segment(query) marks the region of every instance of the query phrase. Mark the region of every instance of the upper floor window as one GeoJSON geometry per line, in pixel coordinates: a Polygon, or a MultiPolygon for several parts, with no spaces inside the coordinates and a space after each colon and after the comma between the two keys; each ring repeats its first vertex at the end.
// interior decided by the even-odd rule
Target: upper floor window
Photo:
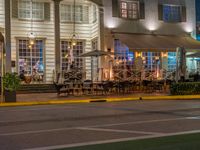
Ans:
{"type": "Polygon", "coordinates": [[[29,19],[40,20],[44,20],[44,3],[40,2],[33,2],[26,0],[19,0],[18,7],[19,7],[18,11],[20,20],[21,19],[29,19]]]}
{"type": "Polygon", "coordinates": [[[120,1],[120,16],[123,18],[134,19],[138,19],[139,13],[139,5],[138,1],[120,1]]]}
{"type": "Polygon", "coordinates": [[[93,5],[93,23],[97,21],[97,9],[96,5],[93,5]]]}
{"type": "Polygon", "coordinates": [[[163,21],[166,22],[180,22],[181,20],[181,6],[171,5],[163,5],[163,21]]]}
{"type": "Polygon", "coordinates": [[[60,12],[61,17],[61,21],[64,22],[73,22],[74,20],[74,16],[75,18],[75,22],[80,23],[87,23],[89,20],[89,10],[88,6],[76,5],[75,8],[75,12],[74,14],[74,9],[73,5],[67,4],[61,4],[61,9],[60,7],[61,13],[60,12]]]}

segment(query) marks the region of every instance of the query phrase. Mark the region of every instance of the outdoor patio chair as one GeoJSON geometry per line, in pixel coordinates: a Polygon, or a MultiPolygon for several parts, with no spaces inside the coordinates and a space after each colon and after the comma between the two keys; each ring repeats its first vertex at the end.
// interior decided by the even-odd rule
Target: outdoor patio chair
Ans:
{"type": "Polygon", "coordinates": [[[92,81],[90,80],[85,80],[84,82],[83,80],[82,89],[82,93],[86,95],[88,94],[92,94],[92,81]]]}

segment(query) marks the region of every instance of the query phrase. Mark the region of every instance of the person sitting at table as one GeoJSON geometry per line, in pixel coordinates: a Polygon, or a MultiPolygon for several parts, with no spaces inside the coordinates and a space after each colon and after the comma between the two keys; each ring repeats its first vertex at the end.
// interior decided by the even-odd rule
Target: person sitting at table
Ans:
{"type": "Polygon", "coordinates": [[[25,71],[23,69],[20,73],[19,78],[22,80],[20,81],[25,81],[25,71]]]}
{"type": "Polygon", "coordinates": [[[34,67],[32,74],[33,81],[39,81],[40,77],[39,74],[35,68],[34,67]]]}

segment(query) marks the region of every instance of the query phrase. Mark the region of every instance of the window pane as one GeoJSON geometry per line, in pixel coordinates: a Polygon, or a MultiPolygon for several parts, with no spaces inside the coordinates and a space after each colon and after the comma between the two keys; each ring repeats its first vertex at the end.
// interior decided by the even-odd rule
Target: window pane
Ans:
{"type": "Polygon", "coordinates": [[[69,69],[69,65],[73,62],[70,61],[74,61],[75,67],[76,68],[83,69],[83,59],[79,57],[83,52],[83,48],[84,48],[83,44],[85,44],[81,41],[76,43],[76,46],[73,46],[73,49],[70,41],[61,41],[61,58],[62,66],[62,70],[65,71],[69,69]]]}
{"type": "Polygon", "coordinates": [[[39,75],[43,76],[44,74],[44,70],[43,53],[43,46],[44,48],[43,41],[41,40],[36,40],[36,42],[32,49],[30,49],[28,45],[29,45],[29,41],[27,40],[19,40],[18,51],[19,49],[18,59],[19,57],[18,63],[19,69],[19,73],[23,71],[21,70],[24,70],[25,74],[33,75],[33,72],[36,71],[39,75]]]}
{"type": "Polygon", "coordinates": [[[72,16],[73,12],[72,14],[72,9],[71,5],[62,4],[61,7],[61,21],[71,22],[72,20],[72,16]]]}
{"type": "Polygon", "coordinates": [[[180,22],[181,20],[181,9],[180,11],[181,7],[179,6],[165,5],[163,7],[163,20],[166,22],[180,22]]]}
{"type": "Polygon", "coordinates": [[[32,5],[33,9],[33,10],[32,14],[33,12],[32,17],[33,19],[40,20],[44,19],[44,3],[35,2],[34,1],[32,5]]]}
{"type": "Polygon", "coordinates": [[[121,12],[121,17],[124,18],[137,19],[138,17],[138,9],[139,3],[135,1],[132,2],[128,1],[126,2],[121,2],[121,9],[120,14],[121,12]]]}
{"type": "Polygon", "coordinates": [[[19,14],[19,18],[22,19],[32,19],[30,18],[37,20],[43,20],[44,18],[44,3],[40,2],[35,2],[31,3],[31,1],[29,1],[19,0],[19,11],[18,9],[19,14]]]}

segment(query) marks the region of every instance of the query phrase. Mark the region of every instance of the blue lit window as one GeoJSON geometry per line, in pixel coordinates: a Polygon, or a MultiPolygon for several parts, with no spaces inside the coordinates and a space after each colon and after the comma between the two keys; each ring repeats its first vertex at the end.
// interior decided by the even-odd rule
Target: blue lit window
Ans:
{"type": "Polygon", "coordinates": [[[134,53],[130,51],[128,47],[124,44],[120,42],[121,41],[116,39],[115,42],[115,50],[114,52],[116,57],[114,57],[118,60],[123,60],[125,61],[127,65],[133,64],[134,60],[134,53]]]}
{"type": "Polygon", "coordinates": [[[172,72],[176,70],[176,53],[174,52],[168,52],[168,71],[171,71],[172,72]]]}
{"type": "Polygon", "coordinates": [[[181,20],[181,8],[180,6],[168,5],[163,5],[163,21],[166,22],[180,22],[181,20]]]}

